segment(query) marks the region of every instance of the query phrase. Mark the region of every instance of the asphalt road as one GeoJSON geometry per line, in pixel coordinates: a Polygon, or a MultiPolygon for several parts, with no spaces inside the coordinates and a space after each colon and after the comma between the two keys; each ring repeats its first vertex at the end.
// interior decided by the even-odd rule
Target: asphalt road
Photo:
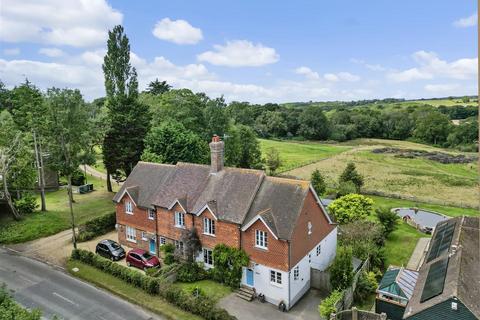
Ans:
{"type": "Polygon", "coordinates": [[[37,308],[41,309],[45,318],[49,319],[56,315],[64,319],[113,320],[130,319],[163,319],[158,316],[149,313],[140,308],[102,290],[78,280],[63,272],[36,260],[25,257],[0,248],[0,283],[5,283],[17,302],[28,308],[37,308]]]}

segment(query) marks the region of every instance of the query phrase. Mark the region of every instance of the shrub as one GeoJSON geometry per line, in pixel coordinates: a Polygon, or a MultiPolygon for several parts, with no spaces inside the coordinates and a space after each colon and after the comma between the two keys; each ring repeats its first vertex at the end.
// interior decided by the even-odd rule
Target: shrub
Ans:
{"type": "Polygon", "coordinates": [[[341,182],[340,182],[337,190],[336,195],[337,198],[342,197],[349,194],[353,194],[356,193],[356,188],[352,181],[343,181],[341,182]]]}
{"type": "Polygon", "coordinates": [[[330,272],[330,281],[333,289],[337,289],[340,290],[348,288],[352,284],[354,276],[352,265],[352,251],[350,247],[342,247],[338,247],[336,256],[329,270],[330,272]]]}
{"type": "Polygon", "coordinates": [[[331,314],[336,312],[336,308],[335,306],[338,301],[342,298],[342,292],[335,290],[325,299],[323,300],[319,306],[319,311],[320,315],[324,318],[329,319],[331,314]]]}
{"type": "Polygon", "coordinates": [[[382,225],[384,229],[385,238],[386,236],[387,238],[389,234],[398,228],[398,226],[399,216],[388,208],[380,208],[375,210],[376,214],[376,215],[379,221],[382,225]]]}
{"type": "Polygon", "coordinates": [[[160,248],[161,251],[166,254],[171,253],[173,254],[175,250],[175,246],[171,243],[167,243],[167,244],[162,245],[160,248]]]}
{"type": "Polygon", "coordinates": [[[326,185],[324,177],[323,177],[318,169],[316,169],[312,172],[311,177],[311,182],[314,189],[316,193],[320,196],[325,193],[326,189],[326,185]]]}
{"type": "Polygon", "coordinates": [[[363,176],[358,173],[356,169],[355,164],[352,162],[348,162],[347,166],[341,175],[339,179],[339,183],[344,182],[350,181],[354,184],[356,189],[356,193],[360,193],[360,190],[364,183],[364,181],[363,176]]]}
{"type": "Polygon", "coordinates": [[[190,262],[192,263],[184,263],[182,264],[177,272],[177,281],[186,282],[193,282],[201,280],[208,278],[206,272],[198,263],[194,262],[190,262]]]}
{"type": "Polygon", "coordinates": [[[238,288],[240,284],[242,275],[242,267],[248,266],[249,259],[244,250],[231,247],[221,244],[215,246],[213,252],[214,268],[211,269],[210,273],[213,280],[224,283],[233,288],[238,288]]]}
{"type": "Polygon", "coordinates": [[[110,231],[114,230],[116,222],[116,214],[117,213],[113,212],[108,214],[92,219],[86,222],[82,229],[77,236],[77,240],[80,242],[87,241],[104,234],[110,231]]]}
{"type": "Polygon", "coordinates": [[[36,198],[33,194],[29,193],[25,193],[20,199],[16,200],[14,200],[14,205],[20,214],[26,214],[33,213],[38,206],[36,199],[36,198]]]}
{"type": "Polygon", "coordinates": [[[226,310],[217,307],[211,298],[203,294],[192,295],[191,292],[187,292],[178,287],[173,286],[159,278],[150,277],[130,268],[123,266],[85,250],[77,249],[72,251],[71,258],[92,266],[135,286],[152,295],[159,295],[170,303],[186,311],[190,312],[208,320],[235,320],[236,318],[228,314],[226,310]]]}
{"type": "Polygon", "coordinates": [[[343,224],[357,220],[364,220],[370,213],[372,209],[373,200],[369,198],[362,195],[356,194],[350,194],[337,199],[330,203],[328,207],[329,211],[335,218],[338,223],[343,224]]]}
{"type": "Polygon", "coordinates": [[[378,286],[378,282],[377,282],[375,273],[373,272],[363,272],[359,277],[355,291],[355,300],[361,302],[365,301],[366,298],[371,294],[375,292],[378,286]]]}
{"type": "Polygon", "coordinates": [[[83,185],[85,181],[85,177],[82,171],[78,170],[77,170],[72,174],[71,181],[72,185],[77,186],[83,185]]]}
{"type": "Polygon", "coordinates": [[[166,253],[164,258],[163,260],[165,264],[165,265],[169,265],[175,263],[176,261],[174,254],[170,253],[166,253]]]}
{"type": "Polygon", "coordinates": [[[6,288],[4,283],[0,288],[0,319],[9,320],[41,320],[41,311],[37,309],[30,311],[24,308],[15,302],[15,300],[11,297],[6,288]]]}

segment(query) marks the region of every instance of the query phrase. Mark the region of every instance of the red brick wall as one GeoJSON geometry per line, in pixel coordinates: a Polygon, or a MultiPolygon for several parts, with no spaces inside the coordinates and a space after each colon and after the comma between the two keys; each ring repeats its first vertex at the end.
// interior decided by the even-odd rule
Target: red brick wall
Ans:
{"type": "Polygon", "coordinates": [[[203,247],[214,249],[215,245],[222,243],[232,247],[239,248],[240,234],[240,229],[238,225],[226,222],[216,220],[208,209],[205,209],[198,217],[196,216],[194,217],[196,230],[201,242],[203,247]],[[206,217],[215,221],[215,236],[211,236],[203,233],[204,223],[203,219],[206,217]]]}
{"type": "Polygon", "coordinates": [[[334,229],[335,225],[330,225],[321,208],[316,201],[315,197],[311,190],[310,190],[307,195],[301,212],[292,235],[291,246],[291,266],[293,267],[325,237],[334,229]],[[308,235],[308,222],[310,221],[312,225],[312,234],[308,235]]]}
{"type": "Polygon", "coordinates": [[[148,210],[141,208],[135,206],[134,203],[126,193],[124,196],[116,206],[116,220],[118,224],[128,225],[132,227],[153,233],[155,233],[155,220],[148,219],[148,210]],[[127,214],[125,211],[125,203],[126,199],[132,201],[133,207],[133,214],[127,214]]]}
{"type": "Polygon", "coordinates": [[[251,261],[280,270],[287,271],[289,270],[288,261],[288,242],[280,240],[276,240],[273,235],[268,230],[261,220],[257,220],[254,224],[247,229],[242,235],[242,247],[250,257],[251,261]],[[255,230],[267,231],[268,250],[255,247],[255,230]]]}
{"type": "Polygon", "coordinates": [[[145,241],[146,240],[142,240],[141,233],[145,230],[136,229],[136,243],[128,241],[127,242],[126,235],[126,226],[124,225],[118,225],[118,237],[119,243],[125,246],[131,247],[134,248],[139,248],[144,250],[149,251],[149,240],[145,241]]]}
{"type": "MultiPolygon", "coordinates": [[[[163,208],[157,208],[157,219],[158,235],[171,239],[180,240],[182,233],[184,229],[175,227],[175,211],[183,212],[181,207],[178,203],[170,210],[163,208]]],[[[186,212],[185,217],[185,229],[190,229],[193,225],[193,215],[186,212]]]]}

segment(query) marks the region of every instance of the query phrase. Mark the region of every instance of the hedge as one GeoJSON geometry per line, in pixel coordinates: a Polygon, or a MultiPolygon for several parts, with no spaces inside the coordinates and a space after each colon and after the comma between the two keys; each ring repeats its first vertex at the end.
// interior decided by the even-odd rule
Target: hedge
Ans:
{"type": "Polygon", "coordinates": [[[41,311],[37,309],[30,311],[17,304],[9,294],[7,291],[6,286],[3,284],[0,288],[0,319],[7,320],[41,320],[41,311]]]}
{"type": "Polygon", "coordinates": [[[233,320],[237,317],[231,316],[224,308],[218,308],[210,297],[200,295],[194,296],[178,287],[172,285],[161,278],[157,278],[145,275],[137,271],[121,265],[104,258],[89,251],[78,249],[73,249],[70,259],[79,261],[92,266],[124,281],[134,286],[139,288],[152,295],[158,295],[170,303],[186,311],[200,316],[208,320],[233,320]]]}
{"type": "Polygon", "coordinates": [[[92,219],[86,222],[84,226],[80,228],[81,230],[78,235],[77,240],[81,242],[87,241],[104,234],[110,231],[114,230],[116,222],[116,214],[117,213],[113,212],[108,214],[92,219]]]}

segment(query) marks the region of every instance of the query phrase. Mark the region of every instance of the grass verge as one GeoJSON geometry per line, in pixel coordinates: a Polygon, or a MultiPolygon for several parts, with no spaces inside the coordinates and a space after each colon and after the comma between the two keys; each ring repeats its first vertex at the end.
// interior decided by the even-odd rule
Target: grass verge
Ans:
{"type": "Polygon", "coordinates": [[[211,280],[203,280],[190,283],[186,283],[178,282],[174,284],[184,290],[189,291],[196,287],[200,288],[205,294],[209,296],[215,301],[219,300],[232,292],[230,288],[226,286],[211,280]]]}
{"type": "Polygon", "coordinates": [[[136,304],[165,317],[168,319],[191,320],[200,320],[201,318],[186,312],[168,303],[159,297],[147,294],[142,290],[128,284],[123,281],[86,264],[76,261],[69,260],[67,263],[67,271],[74,276],[107,290],[112,293],[132,303],[136,304]],[[77,272],[73,272],[72,269],[76,267],[80,270],[77,272]]]}

